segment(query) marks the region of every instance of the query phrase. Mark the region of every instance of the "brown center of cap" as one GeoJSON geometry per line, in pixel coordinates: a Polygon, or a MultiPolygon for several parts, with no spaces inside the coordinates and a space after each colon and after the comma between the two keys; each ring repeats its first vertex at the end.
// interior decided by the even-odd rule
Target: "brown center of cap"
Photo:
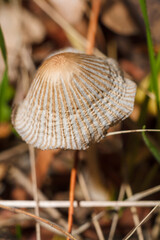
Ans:
{"type": "Polygon", "coordinates": [[[52,77],[53,73],[54,75],[54,79],[58,79],[58,77],[62,76],[65,80],[68,80],[70,76],[71,76],[73,72],[78,71],[78,69],[76,66],[75,62],[76,58],[74,53],[61,53],[50,57],[44,61],[44,62],[41,66],[38,72],[40,74],[45,72],[48,76],[48,77],[52,77]],[[56,77],[57,75],[57,78],[56,77]]]}

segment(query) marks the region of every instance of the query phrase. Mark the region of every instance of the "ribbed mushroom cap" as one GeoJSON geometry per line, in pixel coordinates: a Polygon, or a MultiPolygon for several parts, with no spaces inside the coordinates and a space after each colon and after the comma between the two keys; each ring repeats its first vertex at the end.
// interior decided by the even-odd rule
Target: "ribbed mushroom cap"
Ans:
{"type": "Polygon", "coordinates": [[[129,116],[133,110],[136,87],[135,83],[125,78],[119,69],[117,63],[113,60],[109,58],[102,59],[94,56],[81,53],[76,53],[71,50],[68,52],[66,51],[55,54],[45,60],[37,72],[27,96],[21,104],[13,109],[12,120],[14,126],[17,131],[26,142],[33,145],[38,148],[43,149],[52,149],[56,148],[73,149],[84,149],[88,148],[90,143],[100,141],[106,134],[108,128],[113,125],[129,116]]]}

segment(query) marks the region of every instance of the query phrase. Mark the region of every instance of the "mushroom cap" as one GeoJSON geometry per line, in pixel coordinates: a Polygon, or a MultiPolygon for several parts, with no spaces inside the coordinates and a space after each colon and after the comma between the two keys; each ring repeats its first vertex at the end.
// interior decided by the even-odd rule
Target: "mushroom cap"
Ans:
{"type": "Polygon", "coordinates": [[[82,54],[71,49],[70,50],[56,53],[45,60],[38,70],[27,95],[23,102],[18,106],[14,107],[12,114],[12,122],[16,130],[27,143],[44,150],[49,149],[61,148],[66,149],[87,149],[91,143],[99,141],[104,138],[109,127],[128,117],[131,113],[133,109],[136,90],[136,86],[134,82],[124,77],[117,64],[113,59],[107,58],[104,59],[91,55],[82,54]]]}

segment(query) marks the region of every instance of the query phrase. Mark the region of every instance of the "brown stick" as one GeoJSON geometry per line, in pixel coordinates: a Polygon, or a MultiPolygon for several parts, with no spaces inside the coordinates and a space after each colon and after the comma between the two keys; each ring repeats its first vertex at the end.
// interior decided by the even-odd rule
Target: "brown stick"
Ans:
{"type": "Polygon", "coordinates": [[[90,19],[88,31],[87,40],[88,40],[87,44],[86,53],[88,54],[92,54],[93,52],[93,50],[95,42],[95,37],[97,29],[98,18],[100,10],[101,2],[101,0],[92,0],[92,9],[90,19]]]}
{"type": "Polygon", "coordinates": [[[43,218],[37,216],[29,212],[19,209],[5,206],[0,204],[0,208],[10,211],[14,213],[18,213],[23,214],[35,220],[40,223],[52,228],[49,229],[52,230],[52,231],[56,229],[56,230],[60,232],[64,235],[68,237],[68,239],[76,240],[76,238],[75,238],[70,234],[64,230],[59,226],[58,225],[47,220],[43,218]]]}
{"type": "MultiPolygon", "coordinates": [[[[70,205],[68,213],[68,232],[71,233],[73,220],[74,206],[73,208],[74,197],[75,187],[76,181],[77,171],[79,156],[78,158],[79,151],[77,150],[76,149],[74,161],[74,165],[71,171],[70,184],[70,190],[69,195],[70,205]]],[[[69,238],[66,239],[69,240],[69,238]]]]}

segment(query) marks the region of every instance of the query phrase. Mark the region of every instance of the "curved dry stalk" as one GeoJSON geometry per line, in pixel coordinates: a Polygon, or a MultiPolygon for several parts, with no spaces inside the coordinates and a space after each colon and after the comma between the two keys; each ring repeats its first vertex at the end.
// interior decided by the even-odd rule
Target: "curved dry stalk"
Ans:
{"type": "Polygon", "coordinates": [[[52,231],[56,230],[60,232],[64,235],[70,239],[74,240],[78,240],[66,231],[61,228],[61,227],[56,224],[49,221],[43,218],[37,216],[33,214],[26,211],[15,208],[5,206],[0,204],[0,208],[10,211],[14,213],[18,213],[23,214],[31,218],[40,223],[48,226],[51,227],[52,231]]]}
{"type": "MultiPolygon", "coordinates": [[[[126,207],[124,208],[131,207],[153,207],[160,203],[160,201],[151,200],[149,201],[130,201],[126,200],[124,201],[78,201],[74,201],[74,207],[77,208],[79,207],[84,208],[111,208],[126,207]]],[[[35,208],[36,204],[36,202],[32,200],[14,200],[16,201],[10,200],[0,200],[0,206],[2,203],[2,205],[11,207],[28,208],[35,208]]],[[[68,201],[55,201],[47,200],[49,201],[41,200],[43,201],[39,201],[39,207],[42,208],[46,209],[51,208],[67,208],[70,206],[70,202],[68,201]]]]}
{"type": "MultiPolygon", "coordinates": [[[[137,224],[138,226],[140,222],[139,217],[137,213],[137,209],[136,207],[132,207],[130,208],[132,215],[133,220],[136,228],[137,224]]],[[[138,229],[137,227],[137,235],[139,240],[144,240],[144,239],[141,226],[140,225],[138,229]]],[[[129,184],[127,184],[126,187],[126,193],[128,198],[132,196],[132,190],[129,184]]]]}
{"type": "MultiPolygon", "coordinates": [[[[118,211],[120,208],[121,207],[117,207],[114,209],[118,212],[114,213],[114,214],[110,230],[108,240],[113,240],[114,235],[116,230],[116,227],[118,222],[119,216],[118,211]]],[[[125,186],[126,185],[122,184],[120,190],[118,198],[118,201],[122,201],[124,197],[125,193],[125,186]]]]}
{"type": "Polygon", "coordinates": [[[75,235],[78,235],[82,233],[88,229],[92,224],[93,221],[96,220],[97,220],[97,221],[105,215],[105,211],[101,211],[101,212],[94,216],[91,220],[92,221],[88,221],[83,224],[79,227],[73,231],[74,236],[75,235]]]}
{"type": "Polygon", "coordinates": [[[106,137],[116,135],[124,134],[135,133],[150,132],[160,132],[160,129],[136,129],[132,130],[126,130],[118,131],[110,132],[106,134],[106,137]]]}
{"type": "Polygon", "coordinates": [[[160,203],[159,203],[150,211],[149,215],[148,213],[147,215],[134,229],[124,238],[121,240],[128,240],[140,226],[146,222],[151,216],[154,211],[160,206],[160,203]]]}
{"type": "Polygon", "coordinates": [[[160,191],[160,185],[156,186],[152,188],[146,190],[135,194],[128,198],[127,200],[132,201],[136,201],[146,197],[160,191]]]}
{"type": "MultiPolygon", "coordinates": [[[[87,186],[87,185],[85,181],[84,177],[82,173],[79,173],[78,176],[79,182],[81,189],[82,192],[84,196],[85,200],[91,200],[87,186]]],[[[94,226],[97,233],[97,235],[99,240],[103,240],[105,239],[100,225],[97,219],[95,218],[94,220],[94,218],[96,215],[96,213],[92,213],[92,221],[94,226]]]]}

